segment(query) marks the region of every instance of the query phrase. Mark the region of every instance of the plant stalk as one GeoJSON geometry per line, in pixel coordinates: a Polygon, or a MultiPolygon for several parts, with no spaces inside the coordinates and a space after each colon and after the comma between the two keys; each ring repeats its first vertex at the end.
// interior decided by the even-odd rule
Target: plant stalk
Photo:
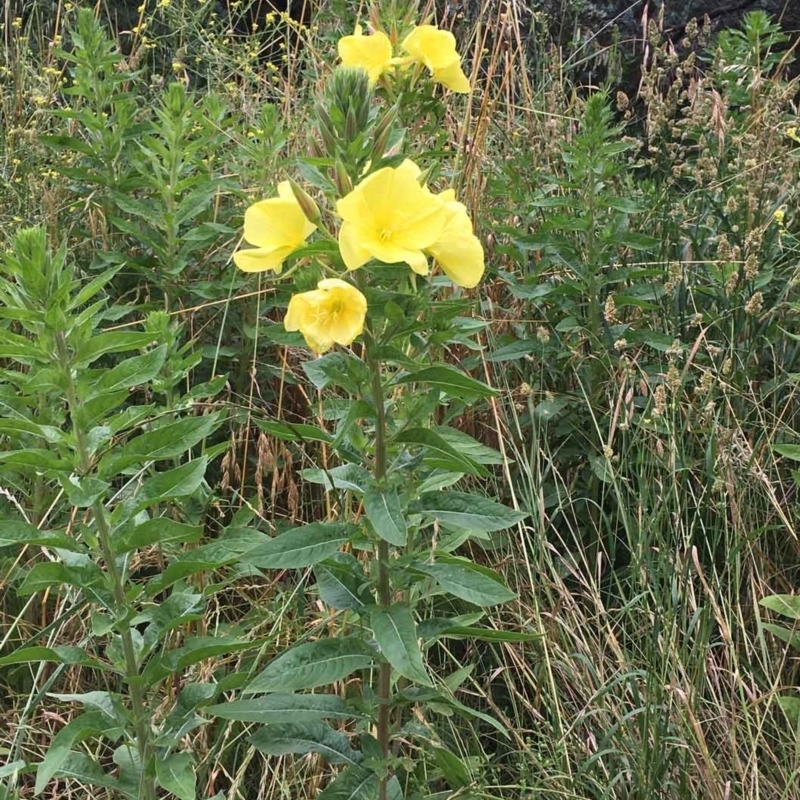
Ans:
{"type": "MultiPolygon", "coordinates": [[[[380,362],[373,357],[375,343],[370,333],[365,335],[367,361],[371,375],[371,391],[375,408],[375,432],[374,475],[376,483],[381,486],[385,480],[387,455],[386,450],[386,424],[380,362]]],[[[384,759],[389,759],[390,710],[389,705],[391,697],[391,666],[387,661],[380,663],[378,685],[378,708],[377,737],[384,759]]],[[[378,562],[378,579],[377,584],[379,605],[388,609],[391,603],[391,589],[388,570],[389,544],[382,539],[377,546],[378,562]]],[[[388,776],[382,776],[379,786],[379,800],[387,800],[387,790],[388,776]]]]}
{"type": "MultiPolygon", "coordinates": [[[[140,675],[130,625],[126,622],[119,629],[121,646],[125,663],[125,679],[128,684],[134,733],[142,772],[139,800],[156,800],[154,784],[146,776],[147,759],[149,747],[149,728],[144,695],[138,681],[140,675]]],[[[91,506],[97,529],[97,535],[101,551],[111,582],[115,606],[115,620],[127,619],[127,603],[122,575],[117,566],[111,542],[111,531],[105,506],[101,499],[96,499],[91,506]]],[[[79,464],[82,475],[88,475],[91,470],[91,460],[86,442],[85,432],[77,420],[79,406],[72,374],[72,365],[64,335],[60,331],[56,337],[59,356],[66,379],[66,394],[74,433],[79,464]]]]}

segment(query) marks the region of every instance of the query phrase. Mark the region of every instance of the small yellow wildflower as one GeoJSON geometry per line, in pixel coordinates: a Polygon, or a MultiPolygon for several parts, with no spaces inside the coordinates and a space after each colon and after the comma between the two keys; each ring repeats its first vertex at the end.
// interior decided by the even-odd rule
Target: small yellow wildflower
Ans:
{"type": "Polygon", "coordinates": [[[785,209],[781,208],[777,208],[773,214],[773,217],[778,227],[784,227],[785,213],[785,209]]]}
{"type": "Polygon", "coordinates": [[[410,56],[411,60],[423,63],[431,72],[433,80],[440,83],[455,92],[468,93],[471,89],[469,81],[461,68],[460,57],[457,51],[455,38],[451,32],[439,29],[432,25],[416,26],[402,43],[402,47],[410,56]]]}
{"type": "Polygon", "coordinates": [[[363,68],[368,72],[370,83],[374,84],[384,72],[388,70],[392,64],[392,45],[390,39],[385,33],[378,31],[369,36],[364,36],[361,26],[357,24],[354,34],[342,37],[338,43],[338,52],[343,66],[350,67],[363,68]]]}
{"type": "Polygon", "coordinates": [[[414,272],[423,275],[428,274],[428,263],[425,252],[439,240],[449,217],[442,200],[421,186],[418,181],[420,170],[412,161],[406,160],[397,168],[386,167],[373,173],[356,186],[354,190],[337,202],[337,210],[343,221],[339,236],[340,252],[349,271],[359,268],[373,258],[384,263],[407,263],[414,272]]]}
{"type": "Polygon", "coordinates": [[[257,272],[270,270],[280,273],[284,261],[289,255],[300,247],[316,228],[306,217],[293,192],[289,181],[283,181],[278,186],[278,197],[264,200],[251,205],[245,212],[244,227],[244,239],[256,248],[236,251],[233,257],[237,266],[245,272],[257,272]]]}
{"type": "Polygon", "coordinates": [[[792,139],[794,141],[800,143],[800,135],[798,135],[798,130],[797,126],[792,126],[787,128],[785,132],[788,138],[792,139]]]}
{"type": "Polygon", "coordinates": [[[301,331],[310,349],[319,354],[326,352],[335,344],[350,345],[363,330],[367,308],[367,301],[363,294],[348,282],[333,278],[320,281],[316,290],[295,295],[291,298],[284,321],[284,326],[287,331],[301,331]]]}

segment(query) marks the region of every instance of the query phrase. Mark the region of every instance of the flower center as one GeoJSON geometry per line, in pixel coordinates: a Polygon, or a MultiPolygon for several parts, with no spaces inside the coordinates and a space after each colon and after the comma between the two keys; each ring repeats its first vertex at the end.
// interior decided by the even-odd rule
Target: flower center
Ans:
{"type": "Polygon", "coordinates": [[[383,228],[379,234],[379,238],[381,242],[386,242],[390,240],[393,236],[393,230],[390,228],[383,228]]]}
{"type": "Polygon", "coordinates": [[[325,303],[323,307],[318,310],[317,315],[317,323],[324,326],[329,326],[337,323],[339,317],[345,310],[343,301],[339,298],[325,303]]]}

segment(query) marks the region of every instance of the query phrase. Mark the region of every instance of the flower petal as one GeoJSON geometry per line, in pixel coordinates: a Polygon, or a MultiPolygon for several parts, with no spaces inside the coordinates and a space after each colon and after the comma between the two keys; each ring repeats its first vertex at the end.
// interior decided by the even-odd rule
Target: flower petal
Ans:
{"type": "MultiPolygon", "coordinates": [[[[449,218],[441,237],[428,251],[437,261],[445,273],[455,284],[467,288],[472,288],[480,282],[485,269],[483,249],[479,239],[474,235],[470,218],[466,208],[463,204],[454,200],[450,200],[445,204],[449,214],[449,218]]],[[[449,191],[439,195],[450,197],[449,191]]]]}
{"type": "Polygon", "coordinates": [[[340,229],[339,236],[339,248],[344,262],[348,270],[354,270],[359,268],[368,262],[371,257],[371,252],[361,244],[361,236],[357,226],[347,222],[343,222],[340,229]]]}
{"type": "Polygon", "coordinates": [[[342,37],[338,43],[338,52],[343,66],[364,68],[368,73],[370,82],[375,83],[386,70],[392,66],[392,46],[391,41],[387,35],[380,30],[369,36],[363,36],[360,26],[357,26],[354,35],[342,37]]]}
{"type": "Polygon", "coordinates": [[[468,93],[472,90],[469,80],[461,68],[460,62],[457,61],[447,67],[434,70],[433,75],[434,80],[442,84],[452,91],[459,93],[468,93]]]}
{"type": "Polygon", "coordinates": [[[277,273],[281,272],[283,263],[295,248],[290,246],[281,248],[257,248],[238,250],[233,254],[233,260],[237,267],[245,272],[254,272],[273,271],[277,273]]]}
{"type": "Polygon", "coordinates": [[[262,248],[291,246],[293,250],[302,245],[306,238],[314,231],[316,226],[310,223],[292,194],[290,198],[272,198],[257,202],[246,209],[244,221],[244,238],[248,243],[262,248]]]}

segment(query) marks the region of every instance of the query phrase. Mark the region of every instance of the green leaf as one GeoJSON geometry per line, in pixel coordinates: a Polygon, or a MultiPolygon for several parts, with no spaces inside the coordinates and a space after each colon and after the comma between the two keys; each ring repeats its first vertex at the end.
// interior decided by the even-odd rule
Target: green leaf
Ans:
{"type": "Polygon", "coordinates": [[[177,670],[182,670],[201,661],[211,658],[252,649],[260,646],[260,642],[253,640],[242,640],[230,636],[195,636],[187,637],[181,647],[170,652],[176,656],[175,662],[177,670]]]}
{"type": "Polygon", "coordinates": [[[39,530],[30,524],[19,519],[0,520],[0,547],[15,545],[30,545],[51,547],[72,550],[81,550],[79,543],[71,537],[60,533],[39,530]]]}
{"type": "Polygon", "coordinates": [[[103,373],[94,390],[102,392],[112,392],[144,384],[153,380],[159,373],[165,361],[167,353],[166,345],[162,345],[145,354],[126,359],[110,370],[103,373]]]}
{"type": "Polygon", "coordinates": [[[8,451],[0,453],[0,462],[13,466],[28,467],[42,471],[54,470],[61,471],[71,469],[72,465],[68,461],[60,459],[55,452],[49,450],[34,448],[29,448],[25,450],[8,451]]]}
{"type": "Polygon", "coordinates": [[[218,704],[204,709],[208,714],[224,719],[265,724],[312,721],[327,718],[352,718],[361,716],[355,712],[339,697],[329,694],[271,694],[263,697],[218,704]]]}
{"type": "Polygon", "coordinates": [[[424,664],[417,637],[416,627],[410,609],[404,605],[397,605],[387,610],[376,608],[371,612],[370,619],[375,639],[385,657],[400,674],[409,679],[423,685],[433,686],[424,664]]]}
{"type": "Polygon", "coordinates": [[[644,234],[628,231],[618,231],[614,231],[613,238],[614,244],[620,247],[626,247],[635,250],[650,250],[655,248],[661,243],[658,239],[644,234]]]}
{"type": "Polygon", "coordinates": [[[764,629],[768,631],[800,652],[800,630],[793,630],[782,626],[769,623],[763,623],[764,629]]]}
{"type": "Polygon", "coordinates": [[[359,394],[360,388],[368,382],[368,370],[363,361],[351,355],[341,352],[334,352],[313,360],[303,363],[303,368],[309,378],[317,389],[322,390],[330,385],[339,386],[352,395],[359,394]]]}
{"type": "Polygon", "coordinates": [[[438,365],[425,368],[404,376],[395,381],[396,384],[419,383],[424,383],[436,388],[455,398],[464,399],[489,397],[497,395],[497,391],[485,384],[468,376],[456,368],[445,365],[438,365]]]}
{"type": "Polygon", "coordinates": [[[199,487],[204,479],[208,463],[207,457],[200,457],[175,468],[157,473],[145,481],[131,502],[130,515],[134,515],[154,504],[192,495],[199,487]]]}
{"type": "Polygon", "coordinates": [[[242,690],[245,694],[280,692],[292,692],[330,684],[346,677],[356,670],[368,667],[374,660],[373,653],[362,640],[354,637],[334,638],[296,645],[276,658],[242,690]]]}
{"type": "Polygon", "coordinates": [[[322,755],[329,763],[356,765],[361,759],[361,754],[350,747],[348,737],[343,733],[332,728],[320,721],[303,722],[268,725],[262,728],[248,740],[255,748],[270,755],[304,754],[315,753],[322,755]]]}
{"type": "Polygon", "coordinates": [[[761,606],[794,620],[800,620],[800,595],[785,595],[773,595],[762,598],[759,602],[761,606]]]}
{"type": "Polygon", "coordinates": [[[504,459],[501,453],[494,449],[482,444],[465,432],[452,428],[441,426],[434,430],[441,438],[463,455],[480,464],[504,464],[504,459]]]}
{"type": "Polygon", "coordinates": [[[432,518],[441,523],[467,529],[485,532],[492,532],[506,529],[525,519],[527,515],[513,510],[499,503],[479,495],[460,492],[428,492],[421,495],[418,501],[412,504],[411,510],[432,518]]]}
{"type": "Polygon", "coordinates": [[[76,646],[63,645],[51,648],[40,646],[22,648],[0,658],[0,665],[7,665],[23,663],[50,662],[60,663],[68,665],[79,665],[107,671],[111,670],[110,666],[89,656],[84,649],[76,646]]]}
{"type": "Polygon", "coordinates": [[[207,415],[187,417],[135,437],[101,461],[97,471],[103,475],[114,475],[129,466],[147,461],[156,461],[180,457],[216,430],[223,420],[221,411],[207,415]]]}
{"type": "Polygon", "coordinates": [[[371,476],[367,470],[357,464],[343,464],[327,470],[314,468],[301,470],[301,474],[304,479],[310,482],[323,485],[328,492],[333,489],[363,492],[370,480],[371,476]]]}
{"type": "MultiPolygon", "coordinates": [[[[777,698],[778,704],[791,722],[792,725],[796,727],[800,724],[800,697],[788,696],[781,696],[777,698]]],[[[319,795],[320,799],[323,795],[319,795]]]]}
{"type": "Polygon", "coordinates": [[[196,800],[196,778],[193,759],[190,753],[186,752],[171,754],[165,759],[160,757],[155,759],[156,769],[156,779],[161,787],[181,800],[196,800]]]}
{"type": "Polygon", "coordinates": [[[497,576],[486,574],[486,569],[481,569],[467,560],[461,560],[460,563],[435,563],[431,564],[421,563],[414,565],[416,569],[433,578],[443,590],[461,599],[478,606],[487,607],[508,602],[517,596],[505,586],[497,576]]]}
{"type": "Polygon", "coordinates": [[[526,339],[513,342],[487,354],[486,360],[495,363],[500,363],[517,360],[525,357],[533,353],[541,353],[543,345],[540,341],[533,339],[526,339]]]}
{"type": "Polygon", "coordinates": [[[349,767],[341,772],[336,777],[318,796],[316,800],[377,800],[379,787],[379,777],[375,772],[358,767],[349,767]]]}
{"type": "Polygon", "coordinates": [[[440,769],[444,778],[452,789],[459,789],[470,785],[473,781],[472,777],[467,766],[463,761],[450,751],[441,747],[433,746],[432,751],[437,765],[440,769]]]}
{"type": "Polygon", "coordinates": [[[407,525],[403,516],[399,498],[396,491],[391,488],[381,490],[376,487],[367,487],[363,499],[365,512],[377,535],[389,543],[402,548],[407,542],[407,525]]]}
{"type": "Polygon", "coordinates": [[[69,475],[63,474],[58,477],[70,504],[79,508],[88,508],[97,500],[104,497],[111,487],[109,483],[97,479],[90,476],[79,476],[73,473],[69,475]]]}
{"type": "Polygon", "coordinates": [[[447,638],[462,638],[501,643],[520,643],[536,641],[542,638],[542,634],[502,630],[497,630],[489,628],[481,628],[473,626],[456,626],[448,628],[437,635],[447,638]]]}
{"type": "Polygon", "coordinates": [[[776,444],[771,448],[780,455],[782,455],[795,461],[800,461],[800,445],[794,444],[776,444]]]}
{"type": "Polygon", "coordinates": [[[167,545],[199,541],[203,532],[202,526],[180,523],[167,517],[158,517],[158,518],[146,520],[127,533],[115,534],[113,545],[114,552],[119,555],[154,544],[167,545]]]}
{"type": "Polygon", "coordinates": [[[314,565],[334,554],[358,531],[355,525],[342,523],[314,523],[284,532],[254,549],[248,555],[248,563],[259,568],[281,569],[306,567],[314,565]]]}
{"type": "Polygon", "coordinates": [[[432,430],[421,428],[411,428],[396,435],[393,440],[396,443],[409,445],[424,448],[424,461],[430,466],[447,470],[452,470],[479,477],[488,477],[489,473],[486,468],[461,453],[432,430]]]}
{"type": "Polygon", "coordinates": [[[73,746],[88,738],[94,737],[108,729],[113,722],[109,717],[99,711],[93,710],[80,715],[72,720],[60,730],[50,741],[44,760],[38,765],[37,770],[34,794],[39,795],[46,787],[67,759],[73,746]]]}
{"type": "Polygon", "coordinates": [[[61,442],[64,438],[64,434],[60,429],[49,426],[41,425],[30,420],[18,419],[0,419],[0,435],[6,435],[13,439],[22,434],[26,434],[43,439],[47,442],[53,444],[61,442]]]}
{"type": "Polygon", "coordinates": [[[333,437],[326,431],[312,425],[279,421],[253,419],[254,423],[262,430],[278,439],[300,442],[318,441],[327,443],[331,442],[333,437]]]}
{"type": "Polygon", "coordinates": [[[127,722],[126,712],[120,696],[106,691],[90,691],[82,693],[48,693],[47,696],[66,703],[77,703],[88,708],[99,712],[118,723],[123,724],[127,722]]]}
{"type": "Polygon", "coordinates": [[[130,351],[144,348],[153,342],[153,333],[128,331],[110,331],[96,335],[78,347],[75,360],[83,366],[87,366],[100,357],[108,353],[130,351]]]}
{"type": "Polygon", "coordinates": [[[83,590],[104,585],[105,581],[104,574],[97,565],[93,563],[79,566],[73,566],[58,562],[48,562],[36,563],[27,574],[17,591],[19,595],[24,596],[30,595],[48,587],[63,585],[71,585],[83,590]]]}
{"type": "Polygon", "coordinates": [[[81,783],[107,788],[133,800],[137,800],[136,795],[127,790],[120,782],[105,773],[102,767],[89,756],[83,753],[71,751],[63,761],[54,777],[60,777],[73,779],[81,783]]]}
{"type": "Polygon", "coordinates": [[[335,553],[331,558],[315,566],[314,572],[320,597],[327,605],[339,609],[357,609],[369,604],[373,601],[369,591],[365,588],[368,582],[360,564],[355,557],[348,553],[335,553]]]}

